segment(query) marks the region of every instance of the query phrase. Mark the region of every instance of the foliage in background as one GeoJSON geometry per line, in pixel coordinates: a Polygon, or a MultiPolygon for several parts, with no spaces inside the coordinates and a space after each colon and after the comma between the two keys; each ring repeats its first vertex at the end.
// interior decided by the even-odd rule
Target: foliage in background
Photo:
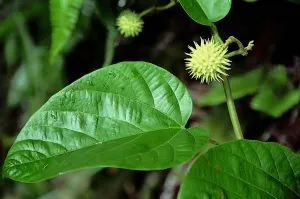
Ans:
{"type": "Polygon", "coordinates": [[[52,27],[52,41],[50,53],[50,61],[52,62],[64,47],[67,44],[68,40],[72,33],[78,20],[78,19],[82,5],[84,0],[50,0],[51,19],[52,27]]]}
{"type": "Polygon", "coordinates": [[[251,108],[265,113],[277,118],[300,102],[300,93],[299,89],[294,88],[291,82],[289,81],[286,70],[286,67],[282,65],[278,65],[278,66],[274,68],[266,75],[265,79],[260,86],[257,94],[253,99],[251,103],[251,108]]]}
{"type": "MultiPolygon", "coordinates": [[[[10,27],[11,32],[7,38],[4,48],[5,56],[5,60],[9,72],[13,73],[13,69],[15,71],[11,78],[7,98],[7,103],[9,107],[15,107],[26,101],[27,116],[25,118],[33,114],[49,97],[52,94],[64,86],[63,68],[63,62],[60,56],[51,64],[49,64],[47,46],[43,44],[39,45],[40,46],[35,45],[25,25],[26,16],[21,12],[18,13],[13,13],[10,19],[9,23],[5,22],[3,23],[8,24],[4,27],[10,27]]],[[[40,9],[42,8],[42,5],[38,4],[40,9]]],[[[37,8],[33,7],[34,11],[37,8]]]]}
{"type": "MultiPolygon", "coordinates": [[[[283,65],[279,65],[268,71],[262,66],[258,68],[241,75],[233,76],[230,80],[232,88],[233,98],[238,99],[250,95],[254,95],[250,104],[251,108],[255,110],[260,111],[273,117],[277,118],[299,103],[300,97],[300,91],[293,86],[288,78],[286,69],[283,65]]],[[[212,106],[227,102],[226,101],[222,85],[215,82],[206,94],[200,98],[198,102],[200,106],[212,106]]]]}
{"type": "MultiPolygon", "coordinates": [[[[230,82],[232,91],[232,94],[234,99],[238,99],[255,93],[258,89],[263,78],[264,73],[262,68],[259,68],[252,71],[247,72],[249,73],[242,74],[238,76],[233,76],[230,78],[230,82]]],[[[201,106],[212,106],[227,102],[226,101],[222,85],[216,82],[217,83],[213,83],[207,93],[198,100],[198,104],[201,106]]]]}

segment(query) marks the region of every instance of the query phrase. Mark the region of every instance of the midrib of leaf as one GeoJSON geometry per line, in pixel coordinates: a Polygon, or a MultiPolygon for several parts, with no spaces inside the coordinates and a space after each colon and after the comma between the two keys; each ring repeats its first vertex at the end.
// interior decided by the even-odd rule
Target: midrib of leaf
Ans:
{"type": "MultiPolygon", "coordinates": [[[[97,142],[92,144],[88,146],[69,151],[68,150],[64,153],[58,154],[44,158],[32,161],[27,162],[23,162],[20,164],[14,164],[13,166],[9,167],[6,168],[9,169],[22,165],[45,160],[72,153],[82,150],[87,150],[87,148],[91,148],[95,146],[99,145],[99,141],[97,142]]],[[[145,133],[141,133],[136,135],[128,136],[124,137],[113,140],[111,140],[101,143],[104,144],[105,144],[109,142],[118,140],[123,138],[132,137],[136,136],[136,137],[128,142],[123,143],[120,145],[116,145],[116,146],[104,151],[100,152],[98,152],[98,154],[110,151],[111,150],[118,148],[130,143],[137,139],[145,133]]],[[[159,147],[167,143],[171,140],[183,129],[179,128],[167,128],[165,129],[160,129],[158,130],[163,130],[178,129],[178,132],[173,136],[166,142],[144,153],[147,153],[158,148],[159,147]]],[[[23,150],[20,150],[8,155],[7,158],[9,161],[10,157],[19,152],[23,150]]],[[[31,141],[35,141],[48,142],[48,141],[41,140],[37,140],[31,139],[31,141]]],[[[142,153],[138,153],[128,156],[126,156],[126,158],[140,154],[142,153]]],[[[61,145],[60,143],[56,143],[52,142],[53,144],[57,144],[61,145]]],[[[146,133],[150,133],[153,131],[148,131],[150,132],[146,132],[146,133]]],[[[33,151],[34,152],[40,153],[41,152],[33,151]]],[[[193,134],[189,132],[192,136],[193,134]]],[[[30,150],[25,150],[28,151],[32,151],[30,150]]],[[[22,141],[26,141],[28,140],[24,140],[22,141]]],[[[194,135],[193,138],[195,139],[194,135]]],[[[14,158],[11,159],[15,160],[14,158]]]]}
{"type": "MultiPolygon", "coordinates": [[[[212,23],[211,19],[209,18],[205,10],[204,8],[203,10],[203,2],[202,4],[201,0],[200,1],[198,0],[197,1],[205,15],[205,16],[210,23],[212,23]]],[[[214,0],[210,0],[212,1],[214,0]]]]}
{"type": "Polygon", "coordinates": [[[72,13],[76,13],[79,8],[80,10],[80,6],[83,1],[84,0],[50,0],[50,8],[52,9],[51,13],[52,31],[52,37],[50,53],[50,61],[54,61],[53,60],[61,51],[65,45],[68,40],[70,35],[71,35],[78,17],[79,13],[74,17],[72,13]]]}
{"type": "MultiPolygon", "coordinates": [[[[180,130],[185,128],[175,120],[171,118],[165,113],[155,108],[154,102],[152,106],[136,99],[131,98],[117,93],[101,91],[100,90],[82,89],[74,89],[72,85],[76,83],[75,81],[74,83],[65,88],[66,92],[73,90],[72,91],[72,92],[79,91],[88,91],[92,92],[92,91],[106,94],[115,95],[119,96],[134,102],[148,107],[153,110],[158,112],[166,117],[176,124],[178,125],[178,127],[172,127],[166,129],[176,129],[180,126],[180,130]]],[[[80,113],[93,115],[97,117],[107,118],[116,120],[130,124],[139,129],[141,129],[140,128],[129,122],[115,118],[101,116],[99,115],[81,111],[64,111],[62,112],[75,112],[80,113]]],[[[62,129],[66,129],[89,136],[88,134],[71,129],[62,127],[46,125],[38,125],[41,126],[50,127],[54,127],[62,129]]],[[[162,78],[168,86],[169,87],[171,92],[175,98],[178,105],[179,105],[178,99],[174,92],[173,92],[172,88],[167,81],[163,78],[162,78]]],[[[39,111],[43,112],[56,111],[61,112],[63,111],[61,109],[54,109],[43,111],[42,111],[42,109],[39,111]]],[[[153,97],[152,93],[146,81],[141,74],[140,72],[138,76],[141,76],[147,85],[147,87],[152,96],[153,97]]],[[[50,98],[55,98],[55,96],[60,96],[61,92],[56,94],[52,97],[50,98]]],[[[64,154],[59,154],[54,156],[50,156],[49,158],[54,157],[59,155],[63,155],[64,154]]],[[[142,130],[141,130],[144,134],[146,132],[142,130]]],[[[70,152],[77,151],[75,150],[71,151],[67,151],[70,152]]],[[[95,143],[91,145],[90,146],[94,146],[95,144],[95,143]]],[[[80,150],[83,148],[80,148],[76,150],[80,150]]],[[[9,155],[13,155],[15,153],[13,153],[9,155]]],[[[123,137],[122,137],[118,139],[125,138],[123,137]]],[[[88,147],[87,145],[84,149],[88,147]]],[[[164,130],[162,129],[157,129],[160,130],[164,130]]],[[[182,116],[181,114],[181,118],[182,120],[182,116]]],[[[39,140],[42,141],[44,140],[39,140]]],[[[60,143],[55,143],[58,144],[60,143]]],[[[39,159],[42,160],[44,159],[39,159]]]]}
{"type": "MultiPolygon", "coordinates": [[[[53,11],[55,11],[55,13],[52,13],[52,21],[55,21],[55,24],[56,25],[52,24],[53,29],[56,29],[55,31],[59,30],[61,32],[65,32],[61,28],[65,26],[65,18],[67,15],[65,11],[69,6],[69,1],[63,1],[65,0],[59,1],[59,6],[57,6],[57,1],[53,0],[51,0],[51,5],[50,5],[53,11]],[[58,9],[58,7],[61,8],[63,9],[58,9]],[[60,29],[57,29],[58,27],[60,29]]],[[[52,32],[55,33],[56,33],[57,32],[52,32]]],[[[57,34],[53,34],[55,35],[57,34]]]]}
{"type": "MultiPolygon", "coordinates": [[[[149,153],[150,151],[154,151],[158,148],[166,144],[167,143],[168,143],[172,146],[172,147],[175,152],[173,145],[169,143],[170,141],[171,140],[177,135],[178,135],[178,133],[183,129],[178,130],[180,129],[178,129],[177,133],[172,136],[168,141],[155,147],[155,148],[149,150],[149,151],[143,153],[149,153]]],[[[126,158],[134,156],[141,154],[142,153],[137,153],[132,155],[126,156],[126,158]]],[[[138,137],[137,137],[130,141],[130,142],[136,139],[140,136],[141,136],[143,135],[138,135],[138,137]]],[[[120,146],[122,146],[128,143],[124,143],[124,144],[118,146],[118,147],[115,148],[117,148],[120,146]]],[[[173,128],[176,129],[178,128],[173,128]]],[[[174,163],[174,158],[173,161],[174,163]]],[[[102,151],[101,153],[103,153],[102,151]]]]}
{"type": "MultiPolygon", "coordinates": [[[[74,90],[73,88],[74,93],[76,91],[92,91],[105,93],[113,95],[117,95],[119,96],[143,105],[153,109],[153,110],[157,111],[162,114],[168,118],[170,117],[154,107],[149,105],[145,103],[116,93],[112,93],[96,90],[85,90],[79,89],[81,90],[74,90]]],[[[60,112],[69,112],[71,113],[75,112],[80,113],[93,115],[97,117],[107,118],[116,120],[127,123],[134,126],[142,131],[141,135],[145,133],[150,133],[151,131],[146,132],[133,124],[123,120],[121,120],[117,118],[113,118],[105,116],[106,117],[95,114],[81,111],[63,111],[60,109],[54,110],[56,109],[50,109],[52,110],[40,111],[43,112],[57,111],[60,112]]],[[[65,129],[89,136],[90,137],[90,135],[86,133],[81,132],[71,129],[63,127],[54,126],[48,125],[35,125],[38,126],[53,127],[63,129],[65,129]]],[[[184,129],[184,127],[171,118],[170,118],[172,121],[178,125],[178,127],[171,127],[163,129],[156,129],[159,130],[180,129],[184,129]]],[[[58,154],[54,156],[52,156],[34,161],[28,162],[23,163],[15,166],[19,166],[19,165],[40,161],[54,157],[55,157],[66,154],[64,153],[60,154],[58,154]]],[[[90,147],[97,145],[98,144],[96,143],[100,141],[96,139],[97,141],[97,142],[93,144],[88,146],[86,146],[83,148],[79,148],[75,150],[69,151],[68,149],[66,153],[74,152],[78,150],[83,150],[90,147]]],[[[105,142],[113,141],[131,136],[127,136],[125,137],[121,137],[117,139],[107,141],[105,142]]],[[[17,151],[9,155],[7,158],[8,158],[19,151],[17,151]]],[[[61,143],[52,142],[52,143],[61,145],[61,143]]],[[[38,141],[49,142],[51,141],[38,140],[38,141]]],[[[20,142],[24,140],[21,140],[17,142],[20,142]]],[[[175,137],[178,133],[173,136],[175,137]]],[[[134,136],[138,135],[139,134],[135,134],[134,136]]],[[[95,139],[96,138],[91,137],[91,138],[95,139]]],[[[31,127],[30,125],[27,127],[31,127]]],[[[9,167],[12,168],[14,167],[9,167]]]]}

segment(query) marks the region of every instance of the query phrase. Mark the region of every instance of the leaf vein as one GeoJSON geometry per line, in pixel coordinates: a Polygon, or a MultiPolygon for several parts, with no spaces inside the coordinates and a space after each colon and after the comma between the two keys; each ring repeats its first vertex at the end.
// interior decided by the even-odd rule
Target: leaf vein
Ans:
{"type": "Polygon", "coordinates": [[[231,151],[232,155],[237,157],[242,160],[243,160],[256,168],[262,171],[267,175],[278,181],[279,183],[284,185],[284,186],[295,194],[298,195],[297,193],[286,185],[282,183],[281,183],[280,179],[278,179],[271,175],[261,168],[260,168],[251,162],[247,160],[243,157],[236,154],[231,151]]]}
{"type": "MultiPolygon", "coordinates": [[[[256,188],[256,189],[266,193],[276,199],[277,198],[270,193],[265,190],[262,189],[242,179],[237,177],[232,174],[220,169],[219,167],[218,171],[221,172],[222,172],[240,181],[253,187],[256,188]]],[[[210,166],[211,168],[215,168],[211,165],[207,165],[210,166]]]]}
{"type": "MultiPolygon", "coordinates": [[[[149,107],[150,108],[162,114],[169,119],[175,123],[180,127],[182,127],[182,125],[177,122],[177,121],[172,118],[171,118],[165,113],[159,110],[154,107],[150,106],[150,105],[143,102],[139,101],[135,99],[130,98],[116,93],[107,92],[103,91],[96,90],[84,89],[75,89],[77,90],[73,90],[73,92],[78,91],[83,91],[98,92],[111,95],[115,95],[121,97],[122,97],[131,101],[133,101],[142,105],[143,106],[149,107]]],[[[80,111],[75,111],[78,112],[89,114],[91,114],[93,113],[91,113],[80,111]]],[[[113,119],[119,120],[118,118],[110,118],[113,119]]],[[[120,121],[128,122],[127,123],[129,122],[122,120],[120,120],[120,121]]],[[[99,115],[94,114],[92,115],[101,116],[99,115]]],[[[104,117],[103,115],[102,117],[104,117]]],[[[129,124],[131,124],[130,122],[129,124]]]]}
{"type": "Polygon", "coordinates": [[[93,139],[93,140],[97,142],[100,140],[98,140],[92,136],[83,132],[76,130],[71,129],[64,127],[63,127],[52,125],[36,124],[37,125],[32,125],[26,126],[26,128],[35,127],[46,127],[51,128],[49,127],[54,128],[55,128],[67,130],[77,133],[81,135],[84,135],[88,137],[93,139]]]}
{"type": "Polygon", "coordinates": [[[217,186],[236,195],[237,196],[244,199],[245,198],[232,190],[225,188],[218,184],[212,181],[207,180],[209,179],[201,178],[194,176],[189,175],[189,178],[196,179],[197,181],[200,180],[207,182],[208,182],[217,186]]]}
{"type": "MultiPolygon", "coordinates": [[[[288,157],[283,149],[276,145],[277,148],[281,149],[281,150],[285,156],[293,173],[294,181],[297,185],[298,181],[296,179],[295,172],[292,166],[291,165],[290,161],[288,157]]],[[[298,186],[296,186],[296,193],[300,192],[298,190],[298,186]]],[[[296,194],[297,195],[300,197],[300,195],[296,194]]]]}

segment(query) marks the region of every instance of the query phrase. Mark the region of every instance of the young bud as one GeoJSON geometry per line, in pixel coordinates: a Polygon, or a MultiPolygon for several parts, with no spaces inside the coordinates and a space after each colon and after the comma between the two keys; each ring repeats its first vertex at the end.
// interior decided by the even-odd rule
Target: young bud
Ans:
{"type": "Polygon", "coordinates": [[[134,12],[130,10],[126,10],[121,12],[117,19],[116,24],[120,33],[126,37],[133,37],[137,36],[140,32],[142,32],[143,25],[144,23],[140,16],[134,12]]]}

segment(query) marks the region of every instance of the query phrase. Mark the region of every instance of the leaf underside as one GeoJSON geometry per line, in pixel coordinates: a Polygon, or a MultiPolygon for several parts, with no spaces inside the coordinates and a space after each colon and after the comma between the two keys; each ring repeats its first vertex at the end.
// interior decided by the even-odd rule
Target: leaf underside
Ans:
{"type": "Polygon", "coordinates": [[[184,127],[192,111],[192,101],[184,85],[174,76],[167,71],[150,63],[142,62],[122,62],[93,72],[76,81],[50,98],[47,103],[33,115],[21,131],[9,152],[4,165],[4,176],[20,181],[29,182],[35,182],[50,178],[64,172],[82,168],[95,167],[115,167],[142,170],[166,169],[185,162],[195,155],[208,140],[208,135],[202,128],[185,129],[184,127]]]}
{"type": "Polygon", "coordinates": [[[257,141],[243,140],[234,141],[221,145],[210,150],[205,154],[198,158],[191,167],[180,189],[179,198],[199,198],[203,199],[208,198],[223,198],[238,199],[242,198],[247,199],[251,198],[260,199],[282,199],[284,198],[295,199],[300,197],[300,157],[295,154],[285,147],[279,144],[273,143],[265,143],[257,141]]]}

